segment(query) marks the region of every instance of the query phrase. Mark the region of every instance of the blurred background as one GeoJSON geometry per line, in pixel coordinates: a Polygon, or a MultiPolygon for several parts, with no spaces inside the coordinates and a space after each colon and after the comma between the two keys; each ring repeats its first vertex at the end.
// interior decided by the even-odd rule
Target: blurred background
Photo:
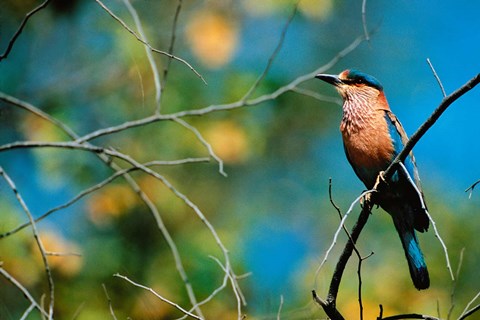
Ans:
{"type": "MultiPolygon", "coordinates": [[[[342,112],[335,90],[317,80],[305,81],[300,87],[331,97],[327,102],[292,91],[256,106],[183,119],[200,131],[225,164],[226,178],[219,174],[216,161],[155,168],[202,210],[228,248],[236,274],[250,273],[240,283],[248,303],[243,311],[249,319],[275,319],[283,295],[282,319],[325,319],[323,312],[311,300],[311,289],[325,296],[335,262],[346,239],[344,234],[316,280],[314,275],[340,221],[328,198],[329,177],[332,181],[333,197],[343,213],[364,188],[345,159],[338,127],[342,112]]],[[[102,128],[151,115],[155,109],[155,85],[144,47],[94,1],[54,1],[30,20],[6,60],[0,61],[0,91],[32,104],[68,125],[80,135],[102,128]]],[[[185,307],[190,307],[184,285],[175,268],[175,261],[148,208],[121,178],[38,224],[42,239],[49,251],[77,253],[82,256],[49,257],[56,284],[56,319],[110,319],[102,284],[106,285],[118,319],[171,319],[182,316],[177,310],[112,275],[119,271],[185,307]]],[[[443,95],[426,61],[429,57],[449,94],[480,71],[479,3],[472,1],[371,1],[367,3],[366,22],[373,35],[328,71],[333,74],[352,67],[373,75],[383,84],[391,107],[411,135],[440,103],[443,95]]],[[[155,54],[160,74],[170,65],[162,96],[163,114],[237,101],[242,98],[265,68],[296,2],[289,0],[218,0],[202,1],[184,0],[178,17],[174,53],[190,62],[209,84],[204,84],[186,65],[155,54]]],[[[478,273],[480,193],[475,189],[471,197],[464,190],[480,178],[478,127],[480,89],[474,89],[452,105],[414,149],[428,206],[447,245],[454,270],[459,264],[460,251],[465,248],[462,268],[455,288],[453,315],[458,315],[480,288],[478,273]]],[[[403,252],[389,215],[375,209],[357,246],[364,255],[375,253],[363,263],[363,299],[366,318],[378,316],[378,304],[384,305],[384,314],[415,312],[446,317],[451,304],[452,284],[441,247],[431,230],[419,237],[431,275],[431,289],[418,293],[411,283],[403,252]]],[[[269,93],[326,63],[363,33],[361,1],[301,0],[277,58],[253,96],[269,93]]],[[[35,217],[39,216],[113,174],[95,155],[80,151],[56,149],[20,149],[0,153],[0,165],[10,175],[35,217]]],[[[137,172],[132,176],[154,201],[177,246],[196,295],[201,301],[223,282],[223,272],[209,256],[221,257],[221,252],[207,228],[186,205],[153,177],[137,172]]],[[[115,148],[141,162],[209,156],[194,134],[176,123],[163,121],[95,139],[92,143],[115,148]]],[[[39,298],[47,289],[43,266],[29,227],[18,233],[0,240],[0,259],[3,267],[39,298]]],[[[68,137],[45,120],[0,101],[0,144],[18,141],[68,141],[68,137]]],[[[168,51],[178,1],[132,1],[152,46],[168,51]]],[[[42,2],[34,0],[1,0],[0,5],[0,49],[3,53],[26,13],[42,2]]],[[[341,284],[338,307],[348,319],[358,319],[356,260],[353,256],[341,284]]],[[[28,220],[4,180],[0,182],[1,234],[28,220]]],[[[14,286],[0,278],[0,319],[19,319],[29,304],[14,286]]],[[[231,289],[226,289],[202,308],[208,319],[236,319],[236,303],[231,289]]],[[[111,0],[104,3],[133,29],[135,25],[123,1],[111,0]]],[[[347,223],[350,227],[360,209],[356,208],[347,223]]],[[[27,319],[39,319],[35,311],[27,319]]]]}

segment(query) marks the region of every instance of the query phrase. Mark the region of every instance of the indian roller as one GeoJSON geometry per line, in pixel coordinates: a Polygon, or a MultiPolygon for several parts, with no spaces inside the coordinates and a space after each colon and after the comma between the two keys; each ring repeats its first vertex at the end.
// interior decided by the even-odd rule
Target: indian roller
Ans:
{"type": "MultiPolygon", "coordinates": [[[[373,76],[352,69],[343,71],[339,75],[319,74],[315,77],[334,86],[343,98],[343,113],[340,128],[343,140],[344,149],[348,160],[356,174],[368,189],[373,188],[381,172],[385,170],[403,148],[408,140],[406,133],[398,119],[391,111],[381,84],[373,76]]],[[[411,153],[403,163],[406,170],[398,169],[381,190],[372,196],[372,200],[390,214],[401,240],[414,286],[419,290],[428,288],[430,283],[428,271],[415,231],[423,232],[428,230],[429,221],[418,174],[413,154],[411,153]]]]}

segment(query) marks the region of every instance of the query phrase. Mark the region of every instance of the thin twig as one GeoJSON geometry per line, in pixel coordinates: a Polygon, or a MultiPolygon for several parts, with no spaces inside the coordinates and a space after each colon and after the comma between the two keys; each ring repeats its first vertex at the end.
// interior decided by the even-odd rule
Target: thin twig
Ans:
{"type": "Polygon", "coordinates": [[[368,42],[370,39],[368,30],[367,26],[366,13],[366,8],[367,0],[363,0],[362,3],[362,21],[364,32],[365,40],[368,42]]]}
{"type": "Polygon", "coordinates": [[[475,187],[479,184],[480,184],[480,180],[478,180],[475,182],[469,187],[465,190],[465,192],[469,192],[469,199],[470,199],[473,193],[475,187]]]}
{"type": "Polygon", "coordinates": [[[295,87],[291,90],[294,92],[303,95],[308,96],[317,100],[325,102],[331,102],[341,106],[342,104],[342,100],[341,98],[333,97],[321,94],[315,91],[299,87],[295,87]]]}
{"type": "Polygon", "coordinates": [[[378,317],[377,320],[395,320],[410,319],[414,319],[433,320],[441,320],[439,318],[427,315],[413,313],[411,314],[401,314],[392,316],[384,317],[378,317]]]}
{"type": "Polygon", "coordinates": [[[158,298],[164,302],[174,307],[180,311],[184,314],[189,316],[190,317],[195,319],[202,320],[202,318],[186,310],[177,304],[165,298],[159,294],[154,290],[152,288],[148,287],[145,286],[135,282],[127,277],[117,273],[118,274],[114,274],[114,276],[122,279],[137,287],[141,288],[150,292],[158,298]]]}
{"type": "Polygon", "coordinates": [[[160,78],[157,66],[152,54],[151,50],[147,44],[148,40],[143,29],[142,24],[137,12],[129,0],[123,0],[124,3],[131,15],[137,28],[138,32],[140,38],[144,44],[145,50],[153,75],[154,82],[156,94],[155,95],[156,109],[156,113],[160,114],[161,106],[161,94],[162,92],[160,78]]]}
{"type": "Polygon", "coordinates": [[[21,291],[26,299],[33,305],[34,305],[37,310],[41,313],[43,317],[48,317],[49,315],[41,306],[39,303],[37,303],[28,290],[16,279],[11,275],[1,266],[0,267],[0,273],[5,279],[11,283],[21,291]]]}
{"type": "Polygon", "coordinates": [[[71,138],[74,138],[76,135],[71,129],[62,122],[56,119],[29,103],[21,100],[12,96],[6,94],[0,91],[0,100],[20,108],[29,112],[47,121],[55,126],[61,130],[71,138]]]}
{"type": "Polygon", "coordinates": [[[371,252],[371,253],[364,257],[359,257],[359,260],[357,269],[358,283],[359,281],[358,288],[358,300],[359,304],[360,320],[363,320],[363,311],[362,292],[362,283],[361,270],[363,261],[367,259],[373,255],[374,253],[375,252],[371,252]]]}
{"type": "Polygon", "coordinates": [[[463,315],[459,317],[458,320],[462,320],[465,319],[476,312],[480,310],[480,304],[479,304],[474,307],[468,310],[462,314],[463,315]]]}
{"type": "MultiPolygon", "coordinates": [[[[178,20],[182,7],[182,0],[178,0],[178,2],[174,16],[170,40],[168,51],[169,54],[173,54],[176,37],[176,33],[178,20]]],[[[172,59],[172,58],[169,57],[165,68],[164,70],[163,79],[164,83],[161,88],[163,91],[167,80],[168,74],[170,67],[172,59]]]]}
{"type": "Polygon", "coordinates": [[[45,0],[45,1],[32,10],[26,14],[18,29],[17,30],[10,40],[6,49],[4,53],[0,55],[0,61],[7,58],[15,43],[17,39],[23,30],[27,23],[30,18],[35,14],[46,7],[49,4],[50,0],[45,0]]]}
{"type": "Polygon", "coordinates": [[[39,236],[33,216],[18,190],[14,182],[4,170],[0,166],[0,176],[2,176],[9,186],[23,210],[26,214],[29,220],[31,225],[34,238],[36,242],[41,255],[45,270],[46,274],[49,291],[49,298],[50,296],[48,317],[49,320],[53,319],[54,305],[54,283],[50,267],[48,261],[45,248],[39,236]]]}
{"type": "Polygon", "coordinates": [[[442,92],[443,97],[445,98],[447,95],[443,85],[438,75],[431,62],[429,58],[427,58],[427,62],[431,69],[434,76],[437,81],[442,92]]]}
{"type": "Polygon", "coordinates": [[[83,301],[77,308],[74,313],[72,317],[72,320],[74,320],[78,319],[78,318],[83,310],[83,309],[85,305],[85,301],[83,301]]]}
{"type": "MultiPolygon", "coordinates": [[[[229,277],[233,290],[234,288],[234,293],[236,297],[237,303],[237,314],[238,320],[243,319],[244,319],[244,314],[243,316],[241,312],[241,308],[242,304],[246,306],[246,301],[244,296],[238,284],[237,280],[244,277],[239,277],[235,275],[233,275],[235,281],[232,282],[232,281],[231,277],[229,277]]],[[[230,275],[230,272],[227,265],[223,265],[221,261],[218,258],[211,256],[210,257],[215,260],[224,271],[226,275],[230,275]]]]}
{"type": "Polygon", "coordinates": [[[281,319],[281,313],[284,302],[284,298],[283,295],[280,295],[280,302],[279,307],[277,313],[277,315],[276,319],[279,320],[281,319]]]}
{"type": "Polygon", "coordinates": [[[110,313],[113,319],[116,320],[117,320],[117,318],[114,311],[111,298],[110,297],[106,288],[105,284],[102,283],[102,285],[105,295],[107,299],[108,304],[110,313]]]}
{"type": "Polygon", "coordinates": [[[399,166],[402,170],[405,176],[406,176],[410,183],[414,188],[417,193],[418,197],[420,200],[422,208],[428,217],[428,218],[432,224],[434,231],[435,235],[439,241],[443,249],[446,261],[448,271],[449,271],[452,281],[456,280],[455,279],[451,265],[448,253],[448,249],[439,233],[435,222],[429,213],[424,202],[423,197],[421,192],[418,188],[416,184],[410,176],[403,162],[399,162],[399,166]]]}
{"type": "Polygon", "coordinates": [[[240,100],[228,104],[212,105],[204,108],[181,111],[175,113],[158,115],[159,114],[152,115],[138,120],[128,121],[116,126],[99,129],[76,139],[76,142],[80,143],[92,140],[102,136],[126,130],[132,128],[149,124],[164,120],[172,120],[185,117],[197,116],[201,116],[215,112],[232,110],[244,107],[250,107],[258,105],[267,101],[274,100],[285,93],[293,90],[301,84],[314,78],[318,74],[326,71],[355,49],[364,41],[364,37],[362,36],[357,38],[328,62],[322,66],[311,72],[303,75],[295,79],[286,85],[279,88],[271,93],[263,95],[253,99],[244,101],[240,100]]]}
{"type": "Polygon", "coordinates": [[[181,62],[187,66],[192,71],[206,84],[207,84],[205,80],[201,74],[189,63],[185,60],[181,58],[167,52],[153,48],[149,43],[145,41],[134,31],[122,20],[117,16],[105,5],[99,0],[95,0],[110,16],[118,22],[130,33],[140,42],[147,46],[151,51],[164,55],[170,58],[181,62]]]}
{"type": "Polygon", "coordinates": [[[32,302],[22,315],[23,316],[19,319],[21,320],[25,320],[33,310],[34,308],[35,310],[35,306],[32,302]]]}
{"type": "MultiPolygon", "coordinates": [[[[107,185],[108,184],[119,177],[124,176],[128,173],[135,171],[140,169],[136,167],[130,167],[130,168],[119,170],[107,178],[100,182],[90,187],[85,189],[68,201],[49,210],[35,219],[36,224],[41,221],[53,213],[66,208],[69,207],[83,198],[88,195],[107,185]]],[[[142,164],[147,167],[155,166],[160,165],[160,166],[167,165],[176,165],[189,163],[202,162],[209,162],[210,158],[188,158],[184,159],[169,161],[153,161],[142,164]]],[[[27,227],[31,225],[28,221],[7,232],[0,234],[0,239],[10,236],[27,227]]]]}
{"type": "Polygon", "coordinates": [[[62,257],[69,256],[82,257],[82,254],[71,252],[57,252],[47,251],[44,253],[48,256],[53,256],[62,257]]]}
{"type": "Polygon", "coordinates": [[[280,38],[276,47],[273,52],[270,56],[268,60],[267,64],[264,70],[256,80],[254,83],[240,101],[245,101],[251,97],[251,96],[258,87],[260,83],[261,83],[268,73],[274,61],[281,49],[283,45],[288,29],[296,14],[297,13],[299,1],[297,1],[281,33],[280,38]]]}
{"type": "Polygon", "coordinates": [[[455,280],[454,280],[452,284],[452,288],[450,296],[450,303],[451,303],[447,316],[447,320],[450,320],[453,310],[455,306],[455,294],[460,272],[463,262],[463,260],[465,248],[462,248],[460,252],[459,262],[458,263],[455,280]]]}
{"type": "MultiPolygon", "coordinates": [[[[196,308],[201,306],[213,300],[214,297],[224,289],[227,285],[229,280],[229,276],[227,270],[220,260],[217,257],[211,256],[208,257],[210,258],[216,262],[224,272],[225,274],[223,278],[222,284],[210,293],[210,295],[192,307],[191,307],[189,311],[192,312],[196,308]]],[[[247,274],[236,276],[236,279],[239,280],[243,279],[251,275],[251,273],[247,273],[247,274]]],[[[242,300],[243,302],[245,299],[241,291],[239,291],[240,295],[238,300],[242,300]]],[[[177,319],[177,320],[181,320],[186,318],[188,316],[184,315],[183,317],[177,319]]]]}
{"type": "MultiPolygon", "coordinates": [[[[194,305],[189,309],[189,313],[196,309],[205,304],[213,300],[213,298],[227,286],[229,279],[229,277],[222,263],[216,257],[210,256],[221,268],[223,270],[224,270],[225,274],[223,278],[222,284],[210,293],[210,295],[201,301],[194,305]]],[[[183,317],[179,318],[178,319],[178,320],[182,320],[186,318],[188,316],[184,315],[183,317]]]]}
{"type": "MultiPolygon", "coordinates": [[[[324,258],[321,262],[315,273],[315,287],[317,287],[317,281],[320,271],[325,263],[328,259],[329,255],[336,243],[340,232],[342,231],[344,224],[347,218],[353,209],[356,204],[365,196],[373,192],[372,190],[369,190],[364,192],[352,202],[349,208],[345,214],[342,218],[338,227],[335,233],[332,241],[330,245],[325,254],[324,258]]],[[[352,235],[352,237],[349,241],[355,240],[352,235]]]]}
{"type": "Polygon", "coordinates": [[[469,315],[470,315],[474,312],[478,310],[479,306],[477,306],[472,309],[470,309],[470,307],[480,296],[480,292],[478,292],[468,303],[464,309],[461,315],[459,316],[458,320],[464,319],[469,315]],[[473,312],[472,311],[473,309],[473,312]]]}
{"type": "MultiPolygon", "coordinates": [[[[353,248],[359,260],[357,269],[358,283],[358,297],[360,316],[360,320],[363,320],[363,312],[362,291],[362,281],[361,272],[362,262],[373,254],[373,252],[369,255],[364,258],[361,255],[358,249],[355,244],[355,242],[352,238],[348,230],[344,224],[343,229],[349,239],[349,241],[353,243],[353,248]]],[[[333,199],[332,192],[332,180],[333,179],[329,178],[329,186],[328,190],[330,202],[337,212],[341,221],[343,217],[339,207],[336,204],[333,199]]]]}
{"type": "Polygon", "coordinates": [[[202,144],[203,145],[204,145],[208,152],[211,157],[216,160],[219,166],[219,172],[222,176],[227,177],[227,175],[225,171],[224,170],[224,165],[223,161],[214,151],[212,147],[208,142],[197,129],[193,126],[192,126],[182,119],[178,118],[174,119],[174,121],[178,123],[193,133],[202,144]]]}

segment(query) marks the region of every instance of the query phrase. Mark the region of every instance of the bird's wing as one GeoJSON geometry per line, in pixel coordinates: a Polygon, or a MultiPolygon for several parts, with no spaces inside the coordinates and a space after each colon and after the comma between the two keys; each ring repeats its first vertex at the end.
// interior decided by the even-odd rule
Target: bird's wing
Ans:
{"type": "MultiPolygon", "coordinates": [[[[412,151],[403,163],[408,173],[408,177],[402,169],[391,178],[396,180],[407,189],[405,194],[410,200],[414,213],[414,225],[417,230],[422,232],[427,230],[429,225],[429,220],[426,214],[426,207],[418,173],[412,151]],[[415,183],[414,187],[411,182],[415,183]]],[[[395,115],[390,110],[385,110],[385,118],[387,122],[394,148],[394,155],[392,156],[392,160],[401,152],[408,140],[408,138],[401,124],[395,115]]]]}
{"type": "MultiPolygon", "coordinates": [[[[408,141],[408,137],[403,127],[397,117],[389,110],[385,110],[385,117],[394,148],[394,153],[392,156],[392,160],[402,151],[405,145],[408,141]]],[[[415,183],[421,191],[420,181],[414,157],[412,152],[410,152],[409,156],[405,159],[404,164],[411,178],[415,183]]]]}

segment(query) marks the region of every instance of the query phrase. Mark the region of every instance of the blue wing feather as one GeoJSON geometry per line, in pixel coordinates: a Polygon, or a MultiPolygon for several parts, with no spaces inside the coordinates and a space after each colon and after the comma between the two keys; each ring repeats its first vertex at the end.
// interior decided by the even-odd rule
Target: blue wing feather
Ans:
{"type": "MultiPolygon", "coordinates": [[[[394,148],[394,152],[391,160],[393,161],[394,159],[403,149],[408,140],[408,138],[401,124],[393,113],[388,111],[385,113],[385,117],[394,148]]],[[[418,188],[420,188],[417,171],[412,154],[410,154],[403,162],[412,180],[416,183],[418,188]]],[[[396,172],[392,180],[398,180],[398,175],[396,172]]]]}
{"type": "MultiPolygon", "coordinates": [[[[420,184],[420,181],[412,152],[403,162],[410,178],[409,180],[403,171],[396,171],[391,180],[398,185],[392,188],[392,192],[403,201],[406,201],[405,205],[409,207],[413,215],[415,229],[422,232],[428,229],[429,223],[428,217],[425,212],[427,209],[422,206],[423,200],[423,195],[420,184]],[[412,184],[412,180],[415,185],[414,187],[412,184]]],[[[400,153],[407,142],[408,138],[401,124],[393,113],[386,111],[385,116],[394,148],[394,155],[392,155],[392,161],[400,153]]]]}

